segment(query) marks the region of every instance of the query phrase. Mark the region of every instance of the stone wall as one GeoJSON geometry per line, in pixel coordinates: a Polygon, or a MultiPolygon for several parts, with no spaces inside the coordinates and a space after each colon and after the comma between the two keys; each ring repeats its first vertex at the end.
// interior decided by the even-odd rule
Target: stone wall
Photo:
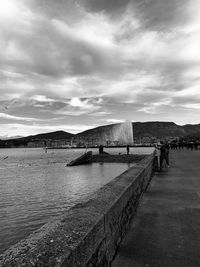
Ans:
{"type": "Polygon", "coordinates": [[[118,163],[135,163],[140,161],[146,157],[146,155],[133,154],[127,155],[125,154],[119,155],[101,154],[94,154],[92,158],[92,162],[113,163],[113,162],[118,163]]]}
{"type": "Polygon", "coordinates": [[[152,155],[147,157],[104,186],[94,193],[88,201],[80,204],[76,205],[56,220],[50,222],[32,234],[26,239],[13,246],[0,256],[0,266],[29,266],[61,266],[74,267],[79,266],[83,267],[102,266],[109,266],[116,252],[116,249],[123,237],[135,212],[141,197],[151,179],[154,161],[154,156],[152,155]]]}

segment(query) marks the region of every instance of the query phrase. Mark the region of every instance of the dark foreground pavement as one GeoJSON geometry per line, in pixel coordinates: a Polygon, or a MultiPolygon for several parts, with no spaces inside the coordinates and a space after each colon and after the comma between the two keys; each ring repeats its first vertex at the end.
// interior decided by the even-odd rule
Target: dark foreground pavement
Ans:
{"type": "Polygon", "coordinates": [[[132,222],[129,231],[122,242],[117,255],[111,267],[180,267],[200,267],[200,151],[190,151],[184,150],[182,151],[170,151],[170,168],[168,172],[160,173],[155,175],[147,191],[144,195],[139,207],[137,213],[132,222]]]}

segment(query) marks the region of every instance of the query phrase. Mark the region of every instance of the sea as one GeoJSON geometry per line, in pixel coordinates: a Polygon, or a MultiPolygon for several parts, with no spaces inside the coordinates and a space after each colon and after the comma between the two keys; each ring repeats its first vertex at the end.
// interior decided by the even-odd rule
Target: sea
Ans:
{"type": "MultiPolygon", "coordinates": [[[[0,255],[12,245],[25,238],[32,232],[46,223],[51,219],[60,215],[74,205],[89,199],[91,193],[95,191],[129,168],[131,164],[121,163],[96,163],[67,168],[66,164],[85,153],[87,149],[49,149],[46,154],[43,148],[15,148],[11,149],[0,149],[0,255]]],[[[153,152],[153,148],[135,148],[130,148],[130,154],[149,154],[153,152]]],[[[126,148],[123,147],[119,148],[107,148],[103,150],[112,154],[126,154],[126,148]]],[[[94,153],[98,153],[98,149],[90,149],[94,153]]]]}

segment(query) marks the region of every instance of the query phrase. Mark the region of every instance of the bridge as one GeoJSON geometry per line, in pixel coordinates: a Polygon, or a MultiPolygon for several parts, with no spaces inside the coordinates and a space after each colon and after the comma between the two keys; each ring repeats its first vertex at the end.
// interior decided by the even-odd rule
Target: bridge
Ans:
{"type": "Polygon", "coordinates": [[[183,150],[179,151],[170,151],[170,167],[168,172],[158,173],[155,174],[149,187],[145,194],[144,194],[136,215],[133,219],[126,235],[121,244],[116,257],[111,266],[114,267],[143,267],[195,267],[200,266],[200,175],[200,150],[194,151],[183,150]]]}

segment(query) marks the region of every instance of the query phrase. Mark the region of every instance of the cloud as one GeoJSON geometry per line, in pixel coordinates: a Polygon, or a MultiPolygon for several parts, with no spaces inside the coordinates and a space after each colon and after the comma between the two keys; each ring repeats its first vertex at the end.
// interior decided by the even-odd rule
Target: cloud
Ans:
{"type": "Polygon", "coordinates": [[[127,10],[131,10],[132,15],[133,19],[135,17],[142,22],[144,28],[153,29],[157,31],[168,31],[176,27],[184,25],[190,20],[190,15],[195,12],[198,5],[197,1],[189,0],[183,0],[180,6],[180,1],[176,0],[167,0],[169,1],[161,0],[140,0],[142,1],[134,0],[123,0],[125,1],[117,0],[112,0],[108,1],[104,0],[85,0],[84,3],[87,8],[93,12],[104,12],[108,15],[117,20],[123,18],[127,11],[127,10]]]}
{"type": "MultiPolygon", "coordinates": [[[[7,114],[5,107],[9,108],[9,116],[33,118],[44,120],[48,124],[52,120],[57,120],[57,125],[72,124],[74,120],[78,126],[83,123],[94,126],[98,125],[96,118],[100,117],[103,123],[107,123],[106,119],[116,118],[120,120],[150,120],[168,120],[177,122],[182,121],[180,115],[187,119],[189,111],[192,119],[197,122],[196,112],[199,106],[194,100],[199,98],[198,90],[200,83],[199,71],[200,67],[200,54],[199,50],[200,42],[200,2],[195,0],[183,0],[181,4],[179,0],[123,0],[109,0],[58,1],[48,0],[12,0],[6,1],[0,0],[0,91],[1,113],[7,114]]],[[[25,125],[33,122],[25,120],[25,125]]],[[[6,119],[4,115],[0,122],[6,119]]]]}
{"type": "Polygon", "coordinates": [[[32,99],[39,102],[55,102],[55,99],[52,99],[47,97],[43,95],[34,95],[33,94],[32,99]]]}
{"type": "Polygon", "coordinates": [[[81,99],[76,97],[71,99],[70,99],[63,108],[60,109],[55,112],[56,114],[60,114],[73,116],[77,116],[85,114],[89,114],[95,112],[101,108],[101,104],[100,106],[102,100],[99,98],[93,98],[81,99]]]}
{"type": "Polygon", "coordinates": [[[99,12],[104,11],[110,14],[110,13],[112,14],[119,10],[119,9],[123,9],[124,10],[130,1],[131,0],[123,0],[125,1],[117,0],[112,0],[108,1],[104,0],[85,0],[83,1],[85,5],[85,6],[91,10],[93,12],[99,12]]]}
{"type": "Polygon", "coordinates": [[[96,112],[89,114],[92,116],[99,117],[106,116],[112,114],[111,112],[101,111],[97,112],[96,112]]]}
{"type": "MultiPolygon", "coordinates": [[[[53,125],[47,125],[43,124],[41,125],[37,124],[31,125],[25,125],[21,123],[7,123],[3,125],[4,127],[1,132],[1,134],[2,136],[7,135],[8,132],[11,133],[9,136],[13,136],[17,135],[17,133],[21,132],[21,136],[27,136],[31,134],[32,135],[40,133],[51,132],[55,131],[55,126],[53,125]]],[[[93,128],[93,126],[84,124],[78,124],[74,125],[70,124],[71,125],[64,124],[60,124],[60,127],[56,126],[56,131],[59,130],[63,130],[74,134],[88,129],[93,128]]]]}
{"type": "Polygon", "coordinates": [[[171,102],[170,99],[165,99],[167,100],[152,103],[148,103],[144,104],[144,107],[139,109],[138,110],[138,111],[143,112],[149,114],[158,114],[163,112],[163,107],[168,106],[166,107],[170,106],[171,102]]]}
{"type": "Polygon", "coordinates": [[[4,113],[0,113],[0,118],[12,120],[18,120],[30,122],[35,121],[42,121],[42,120],[34,118],[24,117],[20,117],[11,115],[4,113]]]}

